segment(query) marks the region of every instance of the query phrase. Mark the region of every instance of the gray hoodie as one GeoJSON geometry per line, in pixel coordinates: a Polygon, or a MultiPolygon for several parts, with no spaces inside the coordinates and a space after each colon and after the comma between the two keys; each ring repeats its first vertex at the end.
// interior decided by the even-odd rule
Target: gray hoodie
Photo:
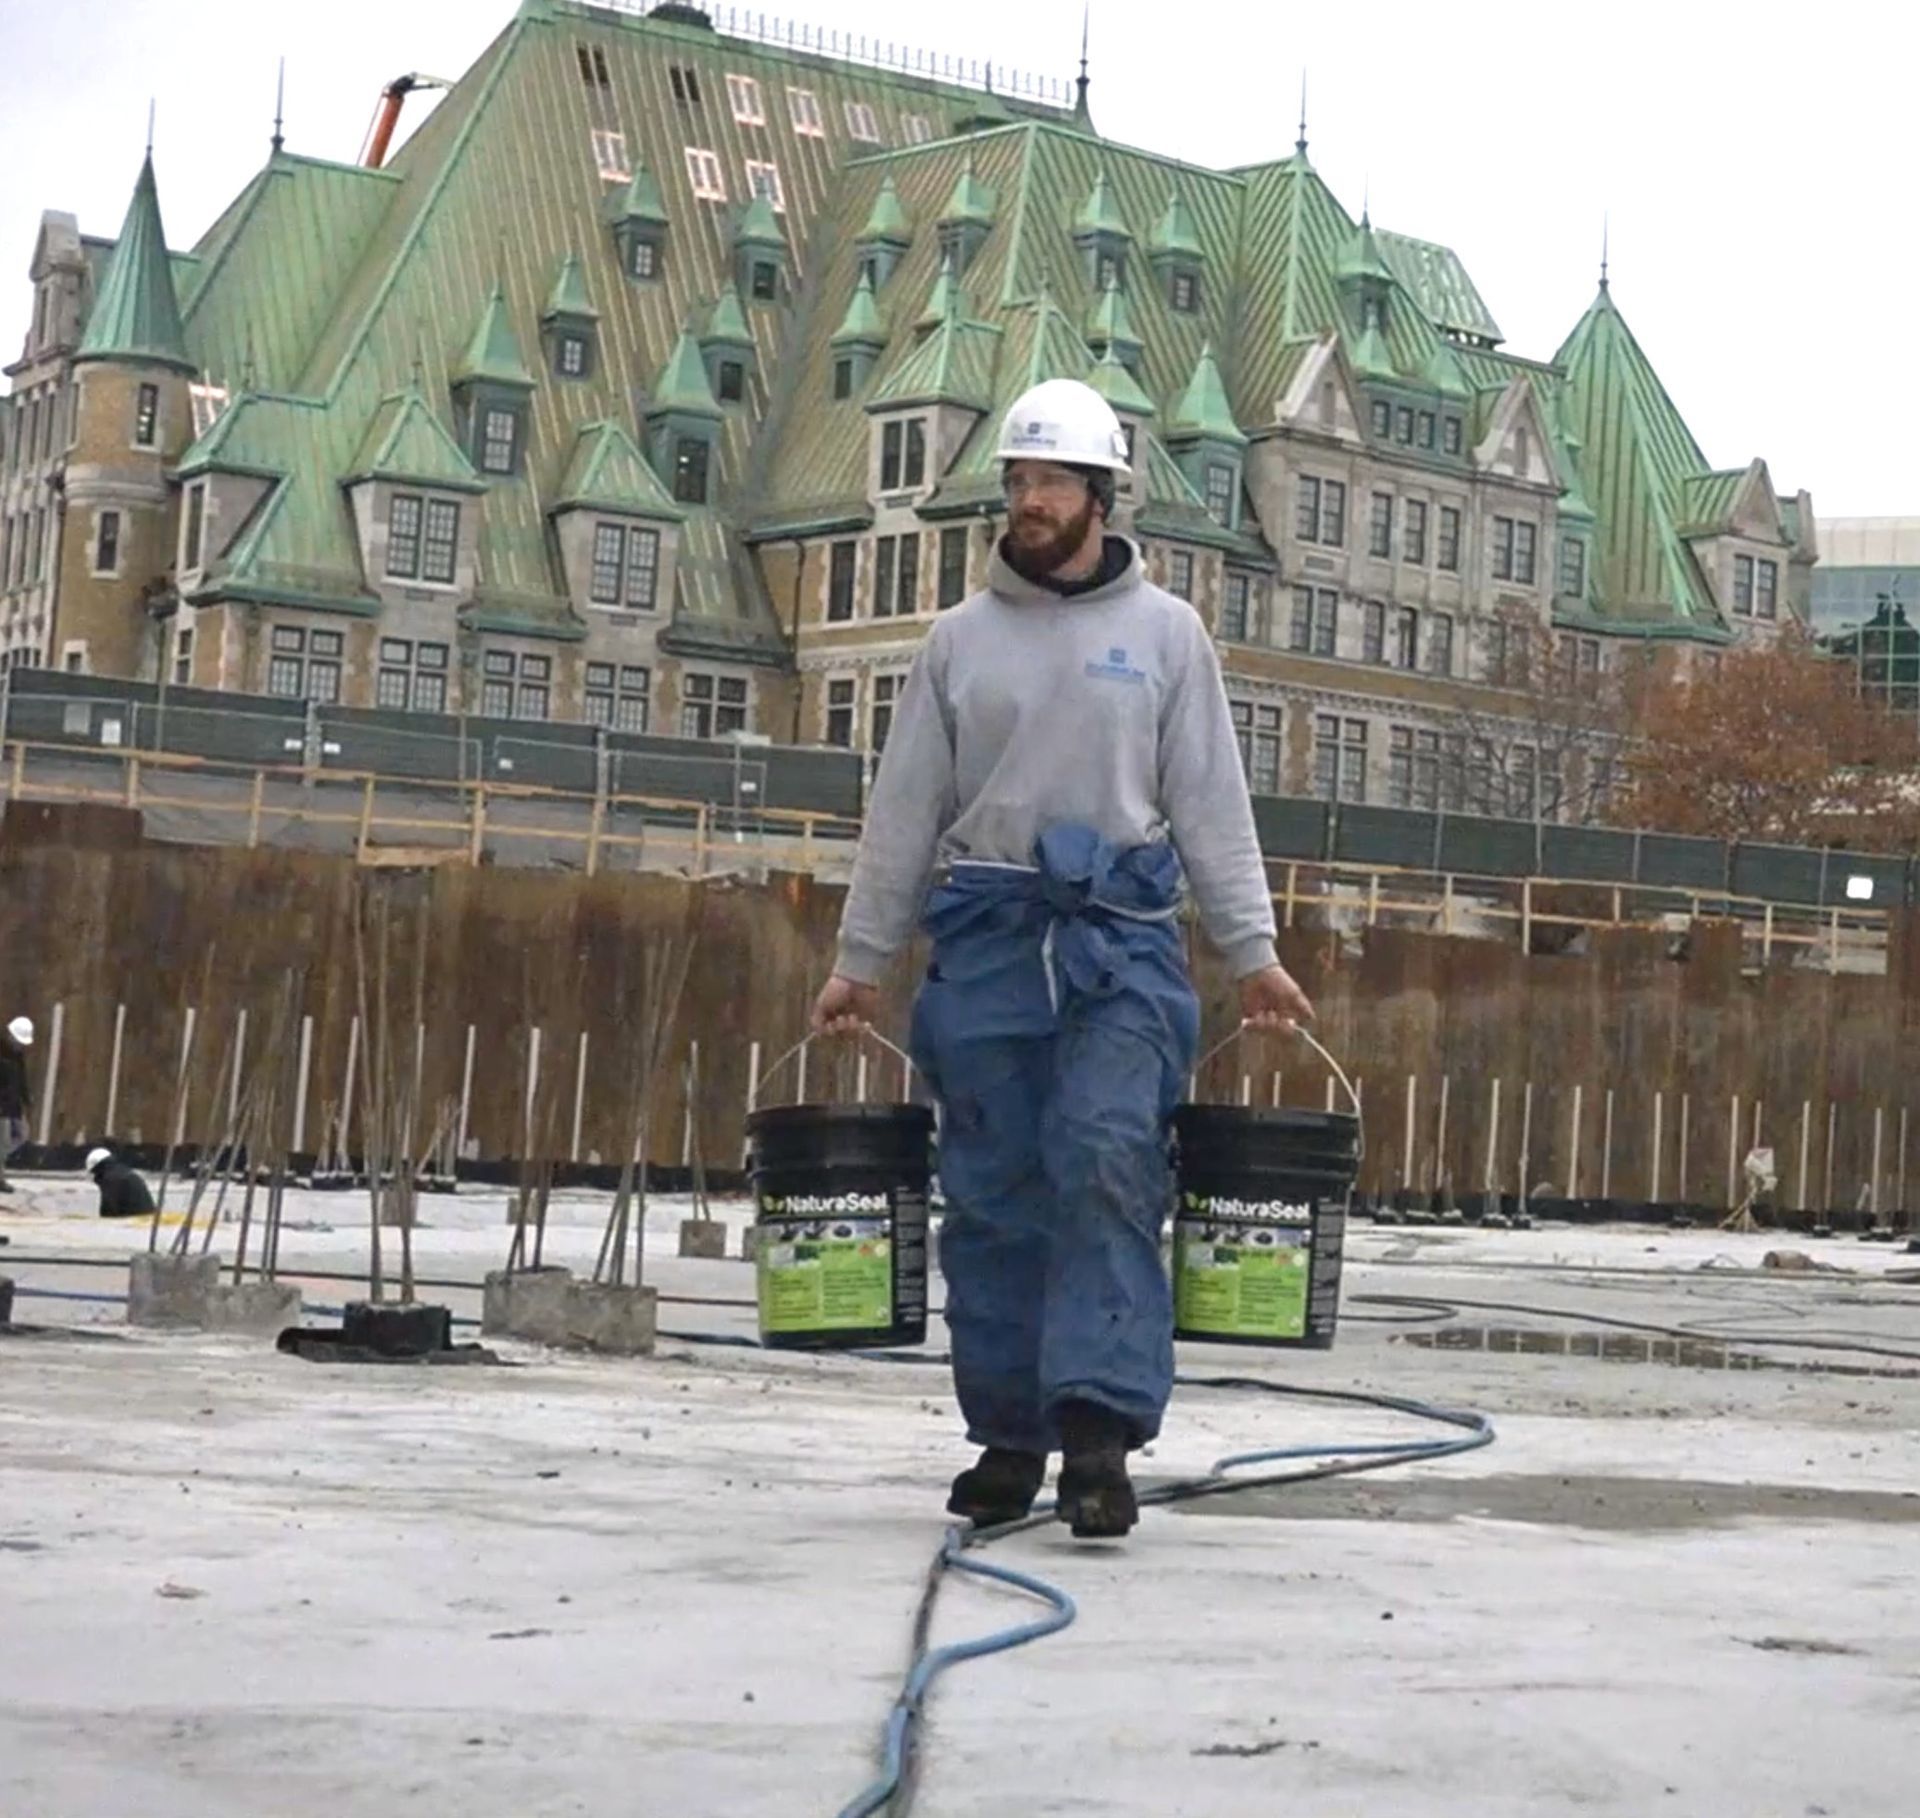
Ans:
{"type": "Polygon", "coordinates": [[[987,587],[938,619],[917,657],[895,715],[875,782],[840,929],[837,973],[874,984],[914,930],[936,865],[959,859],[1031,865],[1035,838],[1049,824],[1079,821],[1120,846],[1171,838],[1186,870],[1206,932],[1239,978],[1275,963],[1273,909],[1214,645],[1191,605],[1145,581],[1137,548],[1117,580],[1066,598],[1022,578],[995,550],[987,587]]]}

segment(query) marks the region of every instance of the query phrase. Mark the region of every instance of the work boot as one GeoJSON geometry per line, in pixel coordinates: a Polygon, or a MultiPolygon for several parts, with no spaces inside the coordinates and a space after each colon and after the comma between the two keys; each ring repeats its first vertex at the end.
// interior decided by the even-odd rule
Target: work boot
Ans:
{"type": "Polygon", "coordinates": [[[1056,1510],[1058,1518],[1068,1522],[1075,1538],[1118,1538],[1128,1533],[1138,1520],[1138,1504],[1125,1461],[1131,1432],[1122,1416],[1099,1404],[1077,1401],[1064,1404],[1057,1415],[1063,1446],[1063,1461],[1058,1484],[1056,1510]]]}
{"type": "Polygon", "coordinates": [[[1046,1456],[999,1447],[988,1447],[975,1465],[960,1473],[953,1482],[947,1508],[949,1513],[966,1518],[979,1528],[988,1528],[1023,1519],[1028,1514],[1045,1478],[1046,1456]]]}

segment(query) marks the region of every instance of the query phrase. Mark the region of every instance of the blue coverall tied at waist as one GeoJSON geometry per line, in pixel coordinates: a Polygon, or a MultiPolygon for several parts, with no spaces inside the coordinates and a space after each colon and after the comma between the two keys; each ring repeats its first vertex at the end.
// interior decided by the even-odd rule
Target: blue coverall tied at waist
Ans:
{"type": "Polygon", "coordinates": [[[1136,1445],[1156,1436],[1171,1390],[1173,1309],[1159,1241],[1173,1195],[1167,1128],[1193,1066],[1200,1020],[1177,917],[1184,887],[1180,862],[1166,841],[1118,849],[1082,825],[1049,827],[1036,843],[1034,869],[955,862],[933,888],[923,917],[934,951],[913,1015],[912,1055],[943,1107],[938,1169],[947,1204],[940,1244],[958,1399],[973,1443],[1039,1453],[1059,1448],[1054,1412],[1067,1400],[1099,1402],[1124,1416],[1136,1445]]]}

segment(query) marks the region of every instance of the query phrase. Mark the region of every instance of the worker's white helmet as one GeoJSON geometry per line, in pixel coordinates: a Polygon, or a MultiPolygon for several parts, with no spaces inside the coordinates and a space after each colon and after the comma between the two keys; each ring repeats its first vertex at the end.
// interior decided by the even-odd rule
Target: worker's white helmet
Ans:
{"type": "Polygon", "coordinates": [[[18,1016],[11,1020],[8,1026],[8,1032],[17,1043],[24,1047],[33,1044],[35,1031],[31,1019],[25,1016],[18,1016]]]}
{"type": "Polygon", "coordinates": [[[102,1164],[112,1159],[112,1151],[103,1147],[96,1147],[88,1152],[85,1158],[85,1170],[90,1173],[102,1164]]]}
{"type": "Polygon", "coordinates": [[[1000,461],[1029,459],[1050,460],[1064,465],[1101,467],[1122,475],[1131,473],[1124,431],[1110,404],[1090,386],[1078,380],[1058,378],[1044,381],[1022,394],[1010,408],[1003,423],[997,455],[1000,461]]]}

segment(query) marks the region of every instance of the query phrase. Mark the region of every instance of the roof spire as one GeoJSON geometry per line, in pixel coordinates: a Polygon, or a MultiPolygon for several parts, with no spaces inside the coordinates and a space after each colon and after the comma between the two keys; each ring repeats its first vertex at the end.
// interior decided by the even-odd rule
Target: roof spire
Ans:
{"type": "Polygon", "coordinates": [[[150,96],[148,125],[147,129],[145,155],[147,159],[151,162],[154,147],[156,106],[155,98],[150,96]]]}
{"type": "Polygon", "coordinates": [[[284,55],[279,58],[274,121],[274,129],[271,141],[271,152],[277,155],[282,151],[284,144],[283,120],[284,112],[285,61],[284,55]]]}
{"type": "Polygon", "coordinates": [[[1300,157],[1305,158],[1308,150],[1307,110],[1307,72],[1303,66],[1301,78],[1300,120],[1296,145],[1296,152],[1300,157]]]}
{"type": "Polygon", "coordinates": [[[140,361],[195,374],[198,365],[188,354],[166,249],[151,155],[144,161],[125,218],[75,357],[76,362],[107,358],[140,361]]]}
{"type": "Polygon", "coordinates": [[[1077,93],[1075,109],[1076,118],[1084,122],[1089,118],[1088,97],[1090,82],[1089,74],[1090,0],[1083,0],[1083,22],[1081,52],[1076,87],[1077,93]]]}
{"type": "Polygon", "coordinates": [[[1600,264],[1599,286],[1602,291],[1607,291],[1609,287],[1609,251],[1610,221],[1609,214],[1603,210],[1603,225],[1602,248],[1600,264]]]}

